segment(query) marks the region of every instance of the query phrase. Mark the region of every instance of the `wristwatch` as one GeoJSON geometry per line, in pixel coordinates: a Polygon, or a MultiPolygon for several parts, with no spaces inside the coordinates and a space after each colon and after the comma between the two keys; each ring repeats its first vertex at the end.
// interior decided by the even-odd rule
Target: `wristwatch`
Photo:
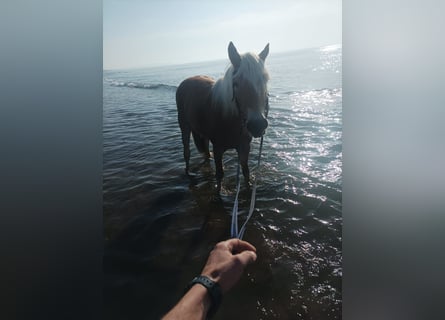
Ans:
{"type": "Polygon", "coordinates": [[[184,295],[194,284],[200,284],[204,286],[208,291],[211,298],[211,305],[207,314],[207,318],[211,318],[217,310],[222,300],[222,293],[220,285],[212,280],[206,276],[201,275],[194,278],[187,286],[185,290],[184,295]]]}

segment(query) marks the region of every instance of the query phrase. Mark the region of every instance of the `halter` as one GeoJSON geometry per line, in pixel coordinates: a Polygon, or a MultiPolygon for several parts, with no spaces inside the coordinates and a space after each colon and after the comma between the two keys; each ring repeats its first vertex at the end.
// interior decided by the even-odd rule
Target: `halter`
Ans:
{"type": "Polygon", "coordinates": [[[240,116],[241,124],[240,135],[242,132],[244,127],[245,129],[247,122],[247,117],[245,117],[245,115],[242,111],[239,103],[238,100],[235,95],[235,85],[233,82],[233,77],[232,79],[232,94],[233,92],[232,101],[236,103],[235,104],[237,108],[238,112],[240,116]]]}
{"type": "MultiPolygon", "coordinates": [[[[232,97],[232,101],[234,101],[241,119],[241,131],[242,133],[242,129],[246,126],[247,121],[247,117],[243,117],[244,113],[243,113],[239,104],[238,100],[235,95],[235,84],[233,84],[233,78],[232,80],[232,91],[233,95],[232,97]]],[[[269,109],[269,94],[267,90],[266,93],[266,97],[265,116],[267,120],[267,117],[269,109]]]]}

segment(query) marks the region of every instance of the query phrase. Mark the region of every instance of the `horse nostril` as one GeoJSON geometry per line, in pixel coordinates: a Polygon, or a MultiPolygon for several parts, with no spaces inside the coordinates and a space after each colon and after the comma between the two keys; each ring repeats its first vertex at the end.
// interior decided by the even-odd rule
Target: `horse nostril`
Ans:
{"type": "Polygon", "coordinates": [[[268,123],[266,119],[262,119],[260,120],[252,121],[248,121],[247,123],[247,127],[248,131],[252,134],[252,136],[256,137],[256,138],[261,136],[265,133],[264,132],[268,125],[268,123]]]}

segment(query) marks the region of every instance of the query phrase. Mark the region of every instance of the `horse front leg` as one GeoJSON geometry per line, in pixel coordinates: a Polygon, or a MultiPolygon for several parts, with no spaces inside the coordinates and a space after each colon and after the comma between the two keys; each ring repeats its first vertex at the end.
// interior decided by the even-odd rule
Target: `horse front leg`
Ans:
{"type": "Polygon", "coordinates": [[[247,186],[248,184],[249,186],[250,177],[250,173],[248,165],[248,161],[250,149],[250,143],[246,143],[248,144],[243,144],[238,150],[238,155],[243,175],[247,186]]]}
{"type": "Polygon", "coordinates": [[[217,192],[220,192],[221,188],[221,182],[224,175],[223,168],[222,160],[223,152],[224,152],[222,149],[214,147],[214,151],[213,149],[214,155],[215,168],[216,174],[217,188],[217,192]]]}
{"type": "Polygon", "coordinates": [[[204,162],[207,163],[210,161],[210,157],[209,144],[209,140],[208,138],[204,138],[205,151],[204,154],[204,162]]]}

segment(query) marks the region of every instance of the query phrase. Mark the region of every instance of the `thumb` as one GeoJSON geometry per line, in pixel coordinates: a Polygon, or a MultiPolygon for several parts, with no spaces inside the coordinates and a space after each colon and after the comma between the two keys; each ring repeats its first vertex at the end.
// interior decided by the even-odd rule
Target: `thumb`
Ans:
{"type": "Polygon", "coordinates": [[[236,255],[239,259],[244,267],[251,263],[255,261],[256,261],[257,257],[256,253],[254,251],[246,250],[236,255]]]}

